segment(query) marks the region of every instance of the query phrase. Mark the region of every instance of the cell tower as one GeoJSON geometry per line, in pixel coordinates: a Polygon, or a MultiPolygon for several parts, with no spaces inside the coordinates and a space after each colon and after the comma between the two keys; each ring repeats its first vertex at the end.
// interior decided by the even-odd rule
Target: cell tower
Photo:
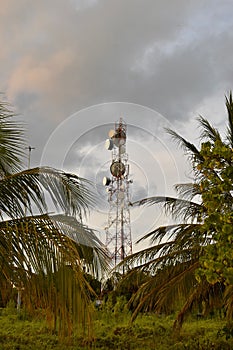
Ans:
{"type": "Polygon", "coordinates": [[[115,130],[109,130],[109,139],[106,140],[105,147],[111,151],[112,159],[110,169],[111,177],[104,177],[103,181],[103,185],[107,187],[109,207],[108,219],[108,223],[105,229],[106,235],[106,246],[110,253],[115,266],[126,257],[132,253],[131,223],[130,222],[130,208],[129,187],[132,182],[129,178],[129,171],[128,156],[126,152],[126,125],[120,117],[119,123],[115,123],[115,130]]]}

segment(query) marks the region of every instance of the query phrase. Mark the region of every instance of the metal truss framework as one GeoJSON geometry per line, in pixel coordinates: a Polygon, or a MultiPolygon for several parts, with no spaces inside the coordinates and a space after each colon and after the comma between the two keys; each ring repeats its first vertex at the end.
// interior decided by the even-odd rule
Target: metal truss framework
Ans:
{"type": "Polygon", "coordinates": [[[111,178],[106,178],[103,180],[108,192],[109,211],[108,216],[108,223],[105,229],[106,235],[106,246],[110,253],[115,266],[126,257],[132,254],[132,240],[131,233],[130,208],[129,187],[132,182],[129,178],[129,172],[128,155],[126,152],[126,131],[127,133],[126,125],[120,117],[119,122],[115,124],[115,130],[111,130],[109,133],[110,138],[106,142],[106,148],[112,151],[112,161],[110,166],[111,178]]]}

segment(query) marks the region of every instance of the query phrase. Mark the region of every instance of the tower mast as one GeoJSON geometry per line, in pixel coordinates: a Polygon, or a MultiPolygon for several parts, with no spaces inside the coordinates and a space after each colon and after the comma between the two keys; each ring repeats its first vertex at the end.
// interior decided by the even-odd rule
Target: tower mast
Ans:
{"type": "Polygon", "coordinates": [[[129,172],[128,155],[126,151],[127,127],[122,118],[120,118],[119,122],[115,124],[115,129],[109,131],[109,138],[105,144],[106,148],[111,151],[112,158],[110,168],[111,177],[105,177],[103,180],[103,184],[107,187],[109,207],[108,218],[108,222],[105,229],[106,235],[106,246],[109,251],[115,266],[126,257],[132,254],[132,243],[130,217],[130,208],[129,187],[132,182],[129,178],[129,172]]]}

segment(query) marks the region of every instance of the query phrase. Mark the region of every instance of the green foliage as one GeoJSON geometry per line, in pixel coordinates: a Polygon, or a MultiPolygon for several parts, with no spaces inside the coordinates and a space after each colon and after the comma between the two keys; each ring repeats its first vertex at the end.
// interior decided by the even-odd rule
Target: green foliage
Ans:
{"type": "Polygon", "coordinates": [[[199,271],[199,275],[204,274],[210,283],[214,283],[218,281],[225,281],[226,284],[233,284],[233,252],[232,248],[233,236],[233,200],[232,196],[233,186],[233,152],[231,146],[226,144],[217,139],[214,143],[209,142],[203,143],[200,153],[204,160],[196,166],[202,175],[202,179],[200,182],[200,191],[202,196],[204,211],[203,215],[204,219],[202,227],[203,233],[207,234],[211,240],[210,244],[205,247],[203,257],[200,259],[202,268],[199,271]]]}
{"type": "Polygon", "coordinates": [[[9,300],[8,304],[7,302],[6,308],[2,310],[2,314],[5,315],[9,316],[10,315],[15,315],[17,314],[16,305],[15,301],[13,300],[9,300]]]}
{"type": "Polygon", "coordinates": [[[85,279],[88,283],[94,292],[91,297],[92,297],[92,300],[95,300],[96,298],[96,297],[100,296],[101,292],[101,282],[96,278],[92,275],[87,273],[84,273],[84,277],[85,279]]]}
{"type": "MultiPolygon", "coordinates": [[[[152,311],[167,313],[179,310],[174,326],[178,331],[189,314],[204,304],[205,314],[219,310],[224,306],[229,319],[233,319],[233,252],[232,247],[233,233],[233,104],[232,94],[225,100],[228,113],[228,124],[225,140],[221,135],[205,118],[199,117],[201,149],[197,147],[172,130],[167,130],[177,144],[183,148],[191,163],[193,171],[193,183],[175,185],[178,197],[154,196],[137,201],[132,205],[154,205],[162,203],[166,212],[170,214],[175,223],[169,225],[161,226],[146,234],[142,239],[151,239],[149,248],[144,249],[127,257],[123,263],[127,266],[135,266],[135,271],[140,271],[151,276],[148,280],[142,282],[137,290],[132,296],[130,301],[134,311],[132,318],[134,319],[143,311],[152,311]]],[[[133,274],[124,277],[129,286],[133,274]]]]}
{"type": "Polygon", "coordinates": [[[218,331],[218,336],[221,337],[225,337],[226,340],[233,338],[233,326],[232,321],[230,324],[230,322],[226,324],[223,328],[218,331]]]}
{"type": "Polygon", "coordinates": [[[196,318],[190,318],[180,333],[178,334],[172,331],[173,317],[160,316],[152,314],[140,315],[132,325],[130,322],[130,316],[128,312],[122,311],[121,319],[113,313],[110,319],[106,315],[107,310],[98,310],[96,313],[96,319],[94,322],[94,336],[91,340],[77,327],[72,338],[65,338],[61,339],[57,334],[52,334],[48,328],[44,318],[43,310],[38,310],[37,316],[32,317],[19,318],[15,309],[13,313],[5,310],[1,310],[0,315],[0,348],[3,350],[12,349],[24,350],[28,349],[37,350],[43,349],[48,350],[61,350],[65,348],[68,350],[77,350],[98,349],[107,350],[111,349],[126,350],[149,350],[153,349],[160,350],[210,350],[208,349],[217,350],[232,349],[233,344],[232,331],[232,327],[219,319],[208,319],[196,320],[196,318]]]}
{"type": "Polygon", "coordinates": [[[21,162],[24,155],[24,148],[25,144],[24,137],[24,129],[19,121],[16,121],[14,113],[10,107],[6,102],[0,102],[0,156],[1,154],[0,163],[0,176],[2,176],[11,173],[20,169],[21,162]]]}
{"type": "Polygon", "coordinates": [[[0,102],[0,235],[0,283],[1,303],[3,307],[12,297],[15,290],[21,294],[23,306],[31,313],[40,308],[46,311],[45,317],[54,332],[58,331],[61,336],[71,335],[74,324],[78,323],[91,330],[91,318],[90,295],[94,292],[88,282],[84,277],[83,266],[87,267],[93,276],[98,277],[107,269],[107,256],[103,246],[96,236],[94,231],[82,224],[82,217],[86,215],[93,200],[90,182],[74,174],[66,173],[60,170],[47,167],[39,167],[24,170],[22,160],[25,150],[24,131],[21,125],[15,121],[15,115],[6,104],[0,102]],[[64,214],[49,215],[47,211],[52,209],[61,212],[64,214]],[[52,207],[48,209],[48,202],[52,207]]]}

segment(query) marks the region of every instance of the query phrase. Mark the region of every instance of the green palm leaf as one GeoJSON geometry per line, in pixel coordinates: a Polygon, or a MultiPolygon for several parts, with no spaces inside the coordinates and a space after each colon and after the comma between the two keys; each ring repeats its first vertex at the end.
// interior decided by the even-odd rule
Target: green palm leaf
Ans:
{"type": "Polygon", "coordinates": [[[231,242],[231,231],[232,186],[231,177],[233,134],[233,106],[232,93],[226,99],[226,105],[228,112],[227,142],[221,139],[219,131],[215,128],[203,117],[199,117],[198,121],[201,128],[200,140],[206,140],[199,151],[195,145],[189,142],[172,130],[166,129],[172,137],[184,150],[188,155],[193,168],[194,184],[179,184],[175,186],[179,198],[164,196],[154,196],[137,201],[134,206],[163,204],[165,211],[177,220],[181,219],[180,223],[158,227],[142,237],[139,242],[150,238],[150,246],[126,258],[122,264],[129,266],[133,269],[124,278],[129,281],[123,283],[130,284],[130,279],[142,271],[147,277],[132,296],[130,304],[133,309],[133,319],[142,311],[172,312],[179,309],[175,325],[179,330],[187,314],[204,303],[206,308],[201,311],[205,312],[224,306],[230,319],[233,317],[233,300],[231,252],[229,242],[231,242]],[[207,265],[207,274],[203,273],[203,260],[207,265]],[[208,273],[211,273],[212,283],[208,281],[208,273]],[[221,257],[215,254],[218,247],[221,257]],[[225,247],[220,239],[225,238],[225,247]],[[221,259],[226,259],[222,264],[221,259]],[[224,279],[224,274],[229,277],[224,279]]]}
{"type": "Polygon", "coordinates": [[[41,167],[26,170],[13,174],[9,174],[0,179],[0,206],[1,216],[6,215],[13,218],[25,215],[25,207],[31,214],[33,211],[33,206],[42,213],[47,211],[46,193],[49,195],[56,209],[59,209],[68,214],[73,215],[81,215],[81,212],[86,213],[89,206],[93,199],[93,195],[90,186],[90,182],[81,178],[76,175],[67,173],[48,167],[41,167]]]}
{"type": "Polygon", "coordinates": [[[192,160],[194,158],[200,161],[202,161],[203,160],[198,149],[197,150],[196,146],[185,139],[174,131],[168,128],[166,129],[165,129],[171,136],[174,141],[188,154],[189,154],[192,160]]]}
{"type": "Polygon", "coordinates": [[[29,311],[38,308],[44,310],[52,328],[65,335],[69,335],[75,323],[80,322],[85,326],[91,324],[90,296],[95,294],[85,278],[84,269],[88,269],[93,276],[98,277],[108,269],[108,257],[103,246],[96,236],[95,232],[82,224],[82,217],[87,214],[94,200],[90,182],[75,175],[48,167],[39,167],[25,170],[21,170],[21,157],[24,151],[23,128],[11,119],[14,115],[4,103],[0,103],[0,215],[2,220],[0,224],[0,262],[1,268],[0,277],[1,292],[2,296],[6,295],[13,286],[22,294],[24,305],[29,311]],[[66,213],[57,215],[48,215],[47,210],[66,213]]]}
{"type": "Polygon", "coordinates": [[[186,199],[190,201],[194,199],[196,197],[200,198],[200,187],[198,184],[190,183],[185,183],[183,184],[176,184],[174,187],[179,197],[179,198],[186,199]]]}
{"type": "Polygon", "coordinates": [[[163,203],[166,212],[171,212],[173,217],[177,219],[178,218],[184,218],[182,219],[186,220],[190,219],[193,220],[201,213],[199,212],[203,210],[203,206],[197,203],[187,200],[173,197],[163,196],[153,196],[155,197],[151,197],[140,200],[133,203],[133,205],[137,206],[137,205],[141,206],[142,205],[152,205],[156,204],[163,203]]]}
{"type": "Polygon", "coordinates": [[[0,155],[1,153],[0,162],[0,175],[2,175],[20,170],[21,160],[24,155],[24,149],[25,145],[24,138],[24,130],[22,124],[12,120],[15,115],[9,108],[8,104],[0,101],[0,155]]]}
{"type": "Polygon", "coordinates": [[[136,307],[132,316],[132,319],[136,319],[135,318],[141,310],[155,310],[160,313],[166,312],[170,312],[176,305],[178,300],[184,297],[189,293],[190,287],[193,288],[196,282],[193,273],[199,264],[195,261],[189,264],[185,263],[180,263],[176,265],[171,267],[169,266],[162,269],[154,276],[142,285],[138,292],[132,298],[130,303],[137,306],[136,307]]]}
{"type": "Polygon", "coordinates": [[[211,311],[213,311],[215,307],[222,307],[222,301],[224,297],[224,292],[225,288],[222,283],[217,283],[213,285],[209,284],[206,280],[203,280],[202,283],[196,283],[193,289],[186,298],[186,301],[182,308],[178,314],[177,318],[174,324],[174,328],[178,330],[180,329],[184,321],[186,315],[192,311],[194,307],[199,308],[204,303],[205,306],[204,313],[207,314],[211,311]]]}
{"type": "Polygon", "coordinates": [[[201,116],[196,120],[198,120],[202,131],[201,130],[200,139],[207,139],[212,141],[215,142],[218,140],[222,141],[221,140],[221,137],[219,131],[210,124],[206,119],[201,116]]]}
{"type": "Polygon", "coordinates": [[[18,289],[23,289],[24,304],[29,308],[33,305],[44,308],[55,318],[59,317],[65,326],[66,331],[71,328],[77,317],[81,317],[82,322],[85,322],[84,316],[90,317],[89,311],[90,296],[93,292],[84,277],[83,271],[84,267],[88,267],[98,275],[102,271],[107,269],[107,256],[103,247],[93,231],[80,224],[74,219],[61,215],[53,217],[46,215],[42,215],[0,222],[0,252],[1,274],[18,289]]]}
{"type": "Polygon", "coordinates": [[[85,265],[85,267],[90,273],[98,278],[108,271],[108,263],[110,263],[110,259],[105,248],[102,243],[97,236],[97,232],[93,230],[79,222],[78,222],[76,218],[69,216],[59,214],[61,215],[54,215],[49,217],[53,222],[55,227],[65,235],[71,239],[76,243],[76,248],[80,257],[85,265]]]}
{"type": "Polygon", "coordinates": [[[228,99],[226,96],[226,105],[228,113],[228,120],[227,137],[228,141],[231,147],[233,148],[233,105],[232,92],[230,92],[229,97],[228,99]]]}

